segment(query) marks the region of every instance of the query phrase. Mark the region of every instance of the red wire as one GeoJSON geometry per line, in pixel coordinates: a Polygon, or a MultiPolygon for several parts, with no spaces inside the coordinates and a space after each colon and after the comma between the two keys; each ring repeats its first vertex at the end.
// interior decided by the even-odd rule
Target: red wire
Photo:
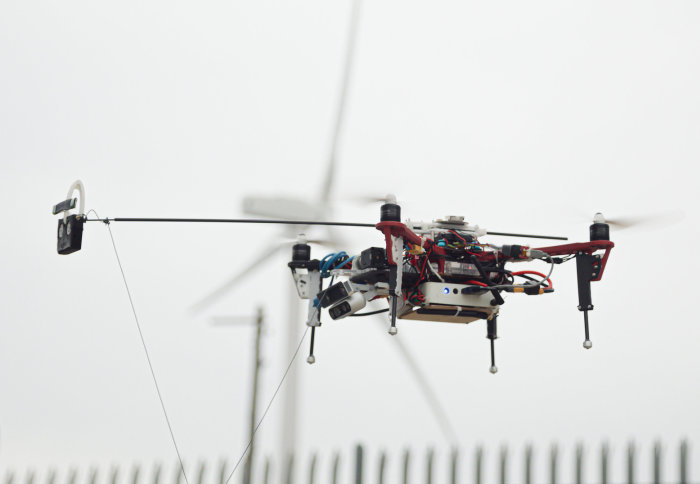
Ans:
{"type": "Polygon", "coordinates": [[[448,230],[448,232],[452,233],[456,236],[461,240],[462,240],[464,244],[464,248],[467,253],[474,255],[477,255],[467,249],[467,244],[466,240],[454,231],[452,230],[448,230]]]}
{"type": "Polygon", "coordinates": [[[470,280],[472,281],[466,281],[467,284],[471,284],[484,287],[488,287],[488,285],[482,282],[476,281],[470,280]]]}
{"type": "Polygon", "coordinates": [[[514,272],[512,274],[513,276],[524,275],[536,275],[546,279],[545,280],[547,281],[549,289],[553,288],[553,285],[551,280],[545,275],[539,272],[530,270],[524,270],[526,271],[522,271],[514,272]]]}

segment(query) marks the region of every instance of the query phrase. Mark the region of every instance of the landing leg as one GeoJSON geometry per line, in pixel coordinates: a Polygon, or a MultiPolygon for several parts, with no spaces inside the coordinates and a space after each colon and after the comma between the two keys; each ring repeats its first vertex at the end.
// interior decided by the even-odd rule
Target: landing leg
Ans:
{"type": "Polygon", "coordinates": [[[396,315],[398,303],[398,296],[395,295],[391,297],[391,324],[388,332],[391,335],[396,335],[398,331],[396,325],[396,315]]]}
{"type": "Polygon", "coordinates": [[[491,318],[487,320],[487,337],[490,341],[491,359],[491,366],[489,371],[493,374],[497,373],[498,369],[495,363],[495,339],[497,339],[497,315],[494,314],[491,318]]]}
{"type": "Polygon", "coordinates": [[[316,328],[317,327],[313,326],[311,327],[311,331],[310,348],[309,355],[306,360],[308,364],[312,364],[315,363],[314,349],[315,337],[315,332],[316,328]]]}
{"type": "Polygon", "coordinates": [[[583,345],[584,349],[588,349],[592,348],[592,343],[590,339],[589,333],[589,329],[588,312],[586,309],[584,312],[583,310],[584,317],[584,321],[585,339],[583,345]]]}

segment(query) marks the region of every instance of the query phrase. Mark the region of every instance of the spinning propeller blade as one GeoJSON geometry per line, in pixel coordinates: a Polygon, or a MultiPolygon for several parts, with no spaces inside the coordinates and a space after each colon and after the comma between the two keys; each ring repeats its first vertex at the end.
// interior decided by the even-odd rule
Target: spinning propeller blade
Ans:
{"type": "Polygon", "coordinates": [[[327,170],[323,182],[320,200],[325,203],[329,201],[331,192],[335,179],[335,174],[337,163],[337,154],[339,142],[344,125],[345,117],[345,109],[348,91],[352,72],[354,52],[358,29],[361,0],[354,0],[352,4],[352,11],[346,47],[345,61],[337,107],[335,123],[331,138],[330,150],[328,160],[327,170]]]}
{"type": "Polygon", "coordinates": [[[596,213],[593,219],[594,222],[603,222],[619,230],[631,228],[644,228],[657,230],[680,222],[684,217],[684,213],[678,209],[669,211],[633,216],[614,217],[611,219],[603,216],[600,212],[596,213]]]}

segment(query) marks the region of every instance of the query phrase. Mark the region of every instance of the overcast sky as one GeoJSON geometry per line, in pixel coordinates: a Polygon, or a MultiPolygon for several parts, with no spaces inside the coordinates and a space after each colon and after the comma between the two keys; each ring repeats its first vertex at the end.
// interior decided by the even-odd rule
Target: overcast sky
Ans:
{"type": "MultiPolygon", "coordinates": [[[[692,2],[589,2],[485,3],[364,0],[333,201],[334,219],[375,223],[379,208],[349,203],[351,195],[396,193],[406,218],[427,220],[455,213],[491,230],[559,234],[586,241],[590,216],[598,210],[612,216],[684,211],[683,222],[654,230],[643,228],[612,233],[615,246],[603,280],[593,284],[592,351],[583,350],[573,262],[554,268],[555,293],[537,298],[511,294],[501,311],[497,349],[499,373],[491,376],[483,321],[466,326],[400,321],[400,335],[427,373],[459,435],[460,447],[536,444],[612,441],[615,476],[622,477],[623,445],[634,436],[647,456],[657,436],[669,444],[668,478],[675,477],[676,442],[685,435],[700,445],[700,327],[697,314],[698,160],[700,153],[700,4],[692,2]]],[[[3,228],[0,247],[0,467],[11,467],[164,460],[172,462],[174,455],[105,226],[86,226],[82,251],[67,257],[55,254],[56,221],[49,211],[77,177],[85,182],[87,206],[103,216],[240,217],[244,195],[287,195],[314,200],[320,193],[339,83],[350,4],[345,1],[66,2],[3,0],[0,4],[0,201],[3,228]]],[[[262,303],[269,319],[264,338],[261,407],[269,401],[282,372],[289,254],[271,256],[236,290],[203,313],[191,317],[186,308],[237,271],[281,230],[271,226],[111,225],[180,447],[186,458],[239,456],[246,442],[253,328],[213,328],[211,316],[250,314],[262,303]]],[[[431,411],[384,329],[375,321],[360,319],[325,323],[317,335],[317,365],[296,364],[301,386],[299,449],[329,453],[363,440],[374,449],[448,447],[431,411]]],[[[259,433],[262,454],[277,451],[282,408],[274,404],[259,433]]],[[[384,242],[374,229],[340,229],[349,253],[384,242]]]]}

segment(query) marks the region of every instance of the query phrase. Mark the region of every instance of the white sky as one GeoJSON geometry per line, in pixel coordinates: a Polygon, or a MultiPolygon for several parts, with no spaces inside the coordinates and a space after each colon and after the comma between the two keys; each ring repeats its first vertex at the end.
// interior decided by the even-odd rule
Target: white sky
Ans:
{"type": "MultiPolygon", "coordinates": [[[[334,204],[336,219],[375,222],[379,209],[344,202],[349,195],[396,192],[408,218],[429,219],[455,213],[492,230],[555,233],[587,241],[588,216],[600,209],[611,216],[683,209],[684,222],[657,231],[632,230],[612,234],[616,245],[602,283],[593,283],[592,351],[582,350],[582,316],[577,310],[574,262],[554,269],[555,294],[536,298],[511,296],[502,310],[497,344],[498,376],[488,374],[488,347],[483,322],[465,326],[403,322],[399,332],[429,375],[460,436],[461,448],[533,441],[541,447],[553,440],[569,445],[579,439],[595,445],[607,438],[613,443],[614,476],[622,476],[623,445],[634,435],[646,456],[657,436],[669,444],[668,478],[675,477],[676,443],[683,436],[700,443],[700,327],[695,313],[698,227],[697,159],[700,154],[700,4],[691,2],[483,3],[367,0],[364,4],[334,204]]],[[[97,224],[86,227],[83,251],[66,258],[55,254],[56,221],[49,211],[77,177],[87,185],[87,205],[103,216],[241,216],[242,196],[286,194],[314,199],[320,190],[339,79],[349,2],[93,2],[3,1],[0,5],[0,202],[3,225],[0,255],[0,459],[2,468],[175,459],[105,228],[97,224]]],[[[113,229],[179,444],[186,458],[238,456],[245,444],[253,329],[209,327],[211,315],[248,314],[261,302],[269,315],[260,406],[266,404],[281,375],[288,254],[274,257],[209,312],[192,318],[185,309],[237,270],[280,231],[272,227],[113,224],[113,229]]],[[[370,320],[326,323],[318,334],[316,366],[297,365],[301,381],[300,449],[329,453],[360,440],[377,449],[447,447],[433,416],[384,331],[370,320]]],[[[259,441],[264,453],[276,451],[281,409],[276,406],[262,426],[259,441]]],[[[347,229],[347,251],[382,244],[378,231],[347,229]]]]}

